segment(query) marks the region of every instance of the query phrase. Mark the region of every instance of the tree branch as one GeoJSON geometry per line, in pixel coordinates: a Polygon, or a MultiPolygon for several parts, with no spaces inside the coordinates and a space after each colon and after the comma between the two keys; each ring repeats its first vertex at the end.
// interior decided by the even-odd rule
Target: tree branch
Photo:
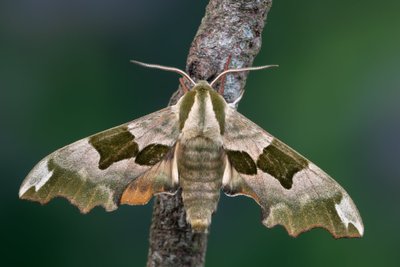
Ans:
{"type": "MultiPolygon", "coordinates": [[[[261,36],[267,14],[272,4],[272,0],[210,0],[203,19],[190,49],[187,61],[186,72],[195,80],[205,80],[210,81],[223,71],[227,59],[231,56],[231,62],[229,68],[237,68],[251,66],[261,47],[261,36]]],[[[152,222],[150,232],[150,242],[147,267],[163,266],[204,266],[204,262],[207,244],[207,233],[192,233],[190,226],[186,222],[186,215],[184,210],[180,190],[175,196],[161,195],[155,197],[152,222]]],[[[228,76],[224,86],[224,98],[229,104],[238,98],[242,92],[246,81],[247,72],[228,76]]],[[[180,88],[171,96],[170,105],[175,104],[184,92],[180,88]]],[[[214,87],[218,88],[219,84],[214,87]]]]}

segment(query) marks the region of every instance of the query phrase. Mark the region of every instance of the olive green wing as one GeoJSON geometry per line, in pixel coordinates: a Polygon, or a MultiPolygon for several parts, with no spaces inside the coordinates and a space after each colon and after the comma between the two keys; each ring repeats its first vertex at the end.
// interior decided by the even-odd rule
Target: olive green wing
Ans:
{"type": "Polygon", "coordinates": [[[251,197],[262,207],[263,215],[263,224],[268,227],[272,227],[278,224],[283,225],[291,236],[296,236],[315,227],[321,227],[326,229],[335,237],[361,237],[364,230],[362,220],[356,207],[347,192],[333,179],[314,164],[246,118],[232,109],[227,109],[226,116],[224,142],[224,147],[227,153],[228,163],[223,182],[223,190],[230,196],[243,195],[251,197]]]}
{"type": "MultiPolygon", "coordinates": [[[[155,181],[153,191],[158,192],[165,189],[172,192],[176,186],[172,180],[171,167],[173,157],[170,153],[179,135],[178,117],[175,106],[171,106],[133,121],[83,139],[60,149],[47,156],[37,164],[22,183],[19,193],[20,198],[37,201],[43,204],[58,196],[67,198],[70,202],[78,207],[82,213],[86,213],[96,206],[102,206],[108,211],[115,210],[120,203],[121,195],[130,182],[149,171],[153,175],[145,181],[155,181]],[[152,170],[154,167],[157,171],[152,170]]],[[[139,199],[142,192],[137,192],[139,199]]]]}

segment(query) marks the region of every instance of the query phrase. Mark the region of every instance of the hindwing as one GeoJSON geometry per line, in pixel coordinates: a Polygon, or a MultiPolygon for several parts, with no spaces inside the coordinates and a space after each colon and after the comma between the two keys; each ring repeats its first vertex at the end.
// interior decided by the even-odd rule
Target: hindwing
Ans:
{"type": "Polygon", "coordinates": [[[246,195],[253,198],[261,207],[263,212],[263,224],[270,228],[278,224],[284,226],[290,235],[295,236],[314,227],[322,227],[326,229],[335,237],[362,237],[364,229],[361,218],[357,209],[350,197],[344,189],[328,175],[311,162],[246,118],[229,107],[226,114],[224,145],[230,165],[224,176],[223,189],[229,196],[246,195]]]}

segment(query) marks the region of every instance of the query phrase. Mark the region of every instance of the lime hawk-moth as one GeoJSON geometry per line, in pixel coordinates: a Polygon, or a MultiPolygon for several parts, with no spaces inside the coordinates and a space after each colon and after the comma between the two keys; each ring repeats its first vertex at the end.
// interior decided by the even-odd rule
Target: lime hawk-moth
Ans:
{"type": "Polygon", "coordinates": [[[324,227],[335,237],[361,237],[364,230],[362,220],[356,207],[346,191],[328,175],[311,162],[236,111],[236,105],[240,97],[233,103],[227,103],[219,91],[213,89],[214,83],[229,73],[272,67],[266,66],[225,70],[210,83],[203,81],[196,82],[180,69],[132,61],[141,65],[179,73],[193,85],[191,90],[184,86],[184,94],[176,104],[130,122],[88,137],[53,152],[38,163],[22,183],[19,193],[20,198],[37,201],[43,204],[58,196],[64,197],[79,208],[81,212],[86,213],[96,206],[102,206],[108,211],[114,210],[121,204],[139,205],[147,203],[153,195],[162,193],[175,194],[180,187],[187,221],[195,232],[207,231],[212,215],[216,210],[221,190],[230,196],[244,195],[253,198],[262,208],[262,223],[268,227],[283,225],[292,237],[315,227],[324,227]]]}

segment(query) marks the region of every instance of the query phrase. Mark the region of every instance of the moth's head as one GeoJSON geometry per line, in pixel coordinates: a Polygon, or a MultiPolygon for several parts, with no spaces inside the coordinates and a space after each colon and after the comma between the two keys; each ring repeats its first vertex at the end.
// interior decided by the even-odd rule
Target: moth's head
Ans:
{"type": "MultiPolygon", "coordinates": [[[[218,90],[213,90],[213,85],[218,81],[225,78],[226,75],[230,73],[234,73],[246,71],[266,69],[272,67],[276,67],[279,65],[267,65],[255,67],[240,68],[234,69],[227,69],[222,72],[210,83],[206,81],[202,80],[195,82],[188,74],[181,70],[173,67],[169,67],[155,64],[150,64],[137,61],[131,59],[131,62],[145,67],[151,68],[155,68],[163,70],[175,72],[183,76],[180,80],[180,82],[184,93],[192,92],[194,91],[200,93],[204,91],[217,92],[223,97],[224,90],[223,86],[218,90]],[[190,83],[191,87],[187,87],[183,79],[186,79],[190,83]]],[[[239,98],[237,101],[241,99],[239,98]]]]}
{"type": "Polygon", "coordinates": [[[213,90],[213,89],[210,84],[206,81],[205,80],[201,80],[199,81],[195,84],[194,85],[191,89],[188,90],[190,91],[194,91],[203,92],[213,90]]]}

